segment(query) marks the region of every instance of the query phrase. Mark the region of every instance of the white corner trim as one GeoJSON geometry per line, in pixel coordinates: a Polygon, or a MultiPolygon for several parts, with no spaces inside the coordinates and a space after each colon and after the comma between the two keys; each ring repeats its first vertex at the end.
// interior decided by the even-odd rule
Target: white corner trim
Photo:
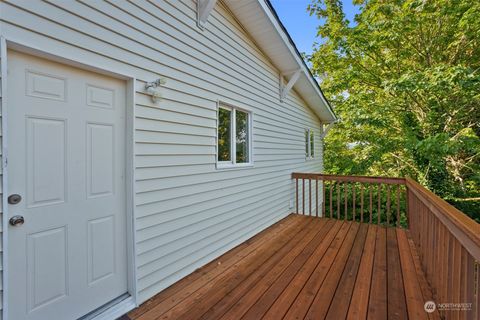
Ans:
{"type": "Polygon", "coordinates": [[[286,97],[296,82],[299,78],[301,74],[302,70],[298,69],[299,70],[294,71],[292,76],[286,85],[284,85],[284,81],[283,80],[284,76],[288,74],[282,73],[284,74],[280,74],[280,101],[283,101],[286,97]]]}
{"type": "Polygon", "coordinates": [[[321,132],[320,137],[322,139],[324,139],[328,132],[336,123],[337,122],[332,122],[328,124],[326,128],[323,129],[323,132],[321,132]]]}
{"type": "Polygon", "coordinates": [[[204,29],[205,26],[207,22],[209,16],[215,6],[217,0],[197,0],[197,24],[199,28],[204,29]]]}
{"type": "Polygon", "coordinates": [[[8,155],[7,126],[7,75],[7,70],[8,66],[7,61],[7,44],[6,39],[2,36],[0,40],[1,78],[1,111],[2,117],[1,122],[2,126],[1,130],[2,138],[2,144],[1,151],[3,156],[1,165],[3,169],[2,172],[2,192],[3,190],[2,203],[3,207],[2,222],[3,227],[2,232],[2,248],[3,258],[1,268],[2,266],[2,280],[3,284],[2,289],[1,299],[0,303],[2,307],[2,318],[7,320],[9,306],[7,297],[9,285],[8,276],[8,264],[9,260],[8,247],[8,220],[9,216],[7,199],[8,195],[8,180],[7,159],[8,155]]]}

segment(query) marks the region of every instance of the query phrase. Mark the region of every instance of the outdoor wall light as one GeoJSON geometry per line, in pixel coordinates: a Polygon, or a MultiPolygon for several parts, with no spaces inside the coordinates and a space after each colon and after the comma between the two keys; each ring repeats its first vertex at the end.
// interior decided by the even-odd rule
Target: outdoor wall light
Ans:
{"type": "Polygon", "coordinates": [[[145,83],[145,89],[151,96],[152,101],[155,103],[161,100],[162,96],[159,90],[159,87],[165,84],[166,82],[167,81],[163,78],[159,78],[154,81],[145,83]]]}

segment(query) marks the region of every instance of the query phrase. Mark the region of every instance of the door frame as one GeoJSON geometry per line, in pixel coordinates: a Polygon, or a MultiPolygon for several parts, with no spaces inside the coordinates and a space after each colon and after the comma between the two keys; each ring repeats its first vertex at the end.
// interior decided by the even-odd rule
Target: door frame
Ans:
{"type": "Polygon", "coordinates": [[[2,313],[3,319],[8,320],[8,290],[9,286],[8,279],[8,227],[9,223],[8,196],[8,141],[7,130],[8,108],[7,74],[8,58],[8,50],[10,49],[84,70],[103,74],[126,82],[126,134],[125,138],[126,146],[125,158],[126,190],[126,214],[127,270],[127,289],[128,297],[111,306],[92,319],[99,320],[106,320],[115,319],[138,306],[138,295],[136,271],[136,236],[134,184],[135,156],[134,152],[135,112],[135,94],[136,78],[132,75],[126,74],[118,70],[109,70],[102,66],[84,62],[74,57],[64,56],[59,52],[49,52],[38,48],[33,45],[19,42],[2,36],[0,40],[1,86],[1,95],[2,153],[2,182],[3,192],[2,197],[3,211],[2,220],[3,228],[2,232],[3,248],[3,272],[2,276],[3,284],[3,308],[2,313]]]}

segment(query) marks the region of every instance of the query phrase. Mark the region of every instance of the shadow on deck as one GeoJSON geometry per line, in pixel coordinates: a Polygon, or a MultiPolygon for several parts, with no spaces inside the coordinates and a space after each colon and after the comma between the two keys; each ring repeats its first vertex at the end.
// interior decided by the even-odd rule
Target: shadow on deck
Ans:
{"type": "Polygon", "coordinates": [[[154,319],[313,319],[439,319],[439,312],[427,313],[424,309],[425,302],[433,299],[431,290],[424,276],[414,244],[407,230],[393,227],[386,228],[377,225],[292,214],[166,289],[128,314],[129,319],[141,320],[154,319]]]}

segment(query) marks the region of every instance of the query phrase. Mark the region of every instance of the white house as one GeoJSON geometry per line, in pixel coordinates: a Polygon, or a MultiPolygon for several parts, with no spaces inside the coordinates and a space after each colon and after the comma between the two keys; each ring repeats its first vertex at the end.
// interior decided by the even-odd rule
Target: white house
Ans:
{"type": "Polygon", "coordinates": [[[109,1],[91,0],[69,1],[9,0],[0,2],[3,229],[2,234],[2,319],[76,319],[83,316],[112,319],[130,310],[188,274],[289,214],[294,206],[292,171],[322,171],[322,128],[336,119],[320,89],[267,0],[167,0],[109,1]]]}

